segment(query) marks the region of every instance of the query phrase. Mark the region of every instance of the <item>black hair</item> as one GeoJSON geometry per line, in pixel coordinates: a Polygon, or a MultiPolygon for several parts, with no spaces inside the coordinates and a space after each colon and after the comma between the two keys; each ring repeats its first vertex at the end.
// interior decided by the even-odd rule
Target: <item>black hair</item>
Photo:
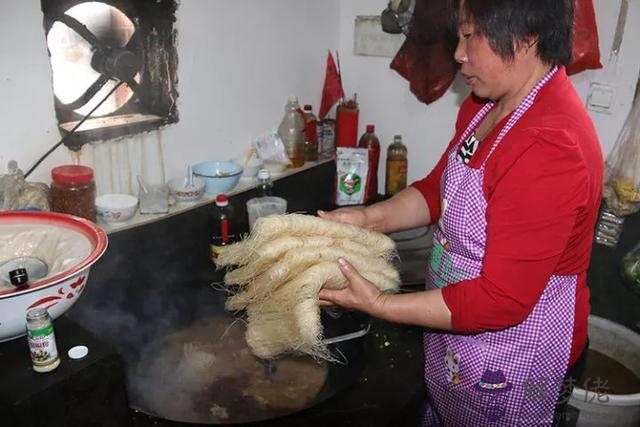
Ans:
{"type": "Polygon", "coordinates": [[[520,43],[525,43],[533,39],[537,39],[537,55],[545,63],[551,65],[567,64],[571,61],[574,11],[574,0],[453,0],[453,9],[456,28],[459,23],[467,21],[473,24],[476,31],[485,37],[494,51],[504,60],[512,60],[515,56],[515,46],[520,43]]]}

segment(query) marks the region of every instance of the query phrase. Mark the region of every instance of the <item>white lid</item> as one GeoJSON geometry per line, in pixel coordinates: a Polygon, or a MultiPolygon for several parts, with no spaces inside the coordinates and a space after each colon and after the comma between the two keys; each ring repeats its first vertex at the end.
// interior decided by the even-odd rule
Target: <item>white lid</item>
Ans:
{"type": "Polygon", "coordinates": [[[258,176],[258,179],[268,179],[270,178],[270,174],[268,170],[266,169],[260,169],[257,176],[258,176]]]}
{"type": "Polygon", "coordinates": [[[72,359],[81,359],[87,356],[88,352],[88,348],[87,347],[83,345],[79,345],[79,346],[72,347],[68,352],[68,356],[72,359]]]}

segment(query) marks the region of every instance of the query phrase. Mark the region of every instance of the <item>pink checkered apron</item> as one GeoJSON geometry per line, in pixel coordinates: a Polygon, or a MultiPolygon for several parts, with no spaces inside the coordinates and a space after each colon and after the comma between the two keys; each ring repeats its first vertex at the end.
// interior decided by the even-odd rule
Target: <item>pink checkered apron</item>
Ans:
{"type": "MultiPolygon", "coordinates": [[[[574,320],[576,276],[552,276],[536,306],[524,322],[500,331],[479,333],[475,335],[450,334],[429,331],[424,334],[425,374],[427,401],[423,426],[475,427],[488,426],[550,426],[553,421],[554,409],[568,365],[574,320]]],[[[482,268],[486,238],[486,202],[483,191],[483,184],[486,161],[476,170],[456,160],[457,146],[448,154],[448,160],[441,184],[441,217],[434,235],[434,246],[427,270],[427,287],[433,289],[440,288],[459,281],[479,277],[482,268]]],[[[487,160],[505,136],[533,103],[538,92],[557,73],[554,67],[532,90],[512,115],[491,147],[487,160]]],[[[473,118],[460,140],[460,145],[467,139],[495,104],[489,103],[473,118]]]]}

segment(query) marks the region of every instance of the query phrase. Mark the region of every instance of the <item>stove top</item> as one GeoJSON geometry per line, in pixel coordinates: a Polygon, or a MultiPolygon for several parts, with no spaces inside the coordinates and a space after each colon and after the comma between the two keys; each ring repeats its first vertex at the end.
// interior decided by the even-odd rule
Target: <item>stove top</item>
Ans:
{"type": "Polygon", "coordinates": [[[430,227],[425,226],[389,234],[389,236],[396,242],[398,254],[400,259],[398,265],[401,278],[401,287],[404,291],[408,288],[418,287],[423,288],[425,281],[425,276],[427,263],[432,247],[433,232],[430,227]]]}

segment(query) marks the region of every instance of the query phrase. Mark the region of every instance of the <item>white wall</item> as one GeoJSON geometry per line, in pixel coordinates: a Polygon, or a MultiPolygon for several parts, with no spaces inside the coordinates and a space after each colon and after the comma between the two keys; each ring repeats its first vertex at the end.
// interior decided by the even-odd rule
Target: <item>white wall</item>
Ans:
{"type": "MultiPolygon", "coordinates": [[[[182,0],[178,11],[179,99],[180,122],[161,131],[125,139],[124,143],[130,147],[145,147],[163,141],[167,178],[182,173],[186,164],[201,160],[233,157],[247,147],[251,137],[280,121],[287,94],[294,93],[303,101],[318,106],[324,74],[326,50],[339,48],[346,93],[357,92],[361,107],[360,123],[362,132],[366,123],[375,123],[384,149],[396,133],[402,134],[410,153],[409,179],[420,178],[434,165],[451,135],[455,114],[467,88],[458,83],[442,98],[429,106],[419,103],[410,92],[407,82],[389,68],[390,58],[353,57],[354,20],[357,15],[376,15],[387,5],[387,0],[233,0],[182,0]]],[[[6,160],[16,159],[25,170],[60,138],[54,114],[50,68],[47,55],[39,0],[4,0],[0,24],[0,174],[5,172],[6,160]]],[[[584,72],[573,79],[584,98],[591,80],[617,85],[616,105],[611,115],[592,113],[606,153],[610,150],[629,110],[640,65],[640,57],[632,43],[640,38],[640,0],[631,0],[631,9],[618,67],[608,66],[604,71],[584,72]]],[[[619,0],[595,0],[603,61],[607,61],[615,27],[619,0]]],[[[84,149],[80,161],[104,169],[123,162],[121,155],[111,152],[109,163],[107,144],[96,150],[84,149]]],[[[31,177],[36,180],[49,181],[49,171],[53,166],[74,161],[73,155],[64,148],[59,148],[31,177]]],[[[147,169],[160,169],[158,158],[146,153],[147,169]]],[[[106,189],[109,177],[99,173],[99,185],[106,189]]],[[[380,183],[384,183],[384,173],[380,167],[380,183]]]]}
{"type": "MultiPolygon", "coordinates": [[[[115,145],[153,144],[162,137],[168,177],[184,173],[186,164],[201,160],[231,158],[249,146],[252,137],[278,123],[282,116],[288,94],[297,94],[302,102],[319,105],[327,50],[337,48],[338,0],[235,0],[231,1],[205,0],[182,0],[178,9],[179,105],[180,122],[159,132],[129,138],[115,145]]],[[[60,138],[56,123],[53,103],[50,68],[47,54],[39,0],[5,0],[0,18],[0,90],[0,173],[4,173],[8,159],[16,159],[25,171],[60,138]]],[[[29,179],[49,181],[49,171],[53,166],[73,161],[72,155],[62,146],[29,179]]],[[[88,147],[81,155],[81,163],[94,164],[100,168],[108,151],[104,149],[92,150],[88,147]]],[[[147,168],[159,167],[158,162],[148,160],[153,157],[147,152],[147,168]]],[[[98,174],[103,179],[97,185],[105,187],[110,185],[108,177],[98,174]]],[[[116,161],[120,156],[111,153],[116,161]]]]}
{"type": "MultiPolygon", "coordinates": [[[[360,105],[360,132],[368,122],[378,125],[376,131],[385,150],[395,134],[401,134],[409,152],[409,180],[415,180],[425,175],[434,166],[452,135],[457,109],[468,89],[459,81],[439,100],[429,105],[421,104],[410,92],[408,82],[389,68],[390,58],[353,56],[354,22],[357,15],[377,15],[387,6],[387,0],[351,0],[340,2],[340,53],[345,91],[348,95],[357,92],[360,105]]],[[[572,78],[584,100],[592,80],[616,86],[616,102],[611,114],[591,113],[599,134],[605,154],[610,151],[629,111],[640,68],[640,56],[634,43],[640,39],[640,0],[631,0],[625,35],[620,58],[616,67],[607,63],[618,16],[619,0],[594,0],[600,37],[602,61],[606,69],[581,73],[572,78]]],[[[379,171],[380,186],[384,183],[383,154],[379,171]]]]}

